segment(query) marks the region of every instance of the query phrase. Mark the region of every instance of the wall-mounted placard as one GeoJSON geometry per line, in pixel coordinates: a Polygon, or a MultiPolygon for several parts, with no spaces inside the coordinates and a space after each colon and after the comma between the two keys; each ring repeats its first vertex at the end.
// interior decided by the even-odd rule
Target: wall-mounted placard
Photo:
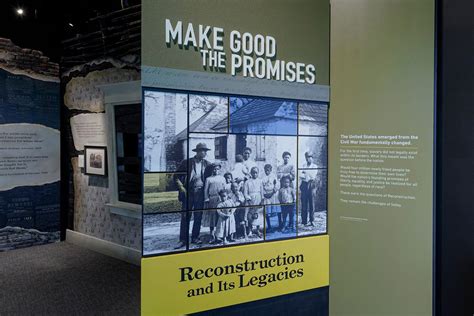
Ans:
{"type": "Polygon", "coordinates": [[[70,120],[72,134],[75,147],[77,151],[83,151],[85,145],[104,146],[107,144],[107,140],[106,113],[85,113],[73,116],[70,120]]]}

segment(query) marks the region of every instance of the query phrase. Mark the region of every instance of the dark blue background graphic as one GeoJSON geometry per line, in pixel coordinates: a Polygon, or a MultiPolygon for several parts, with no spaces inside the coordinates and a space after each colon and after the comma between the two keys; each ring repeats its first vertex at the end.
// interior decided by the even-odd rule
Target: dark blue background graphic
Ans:
{"type": "Polygon", "coordinates": [[[0,192],[0,227],[10,226],[36,229],[40,231],[49,232],[54,232],[59,230],[59,197],[60,187],[58,182],[53,183],[40,186],[34,186],[18,187],[4,192],[0,192]]]}
{"type": "Polygon", "coordinates": [[[59,82],[51,82],[34,79],[23,75],[16,75],[2,69],[0,69],[0,124],[17,123],[24,123],[39,124],[59,130],[59,125],[60,121],[59,116],[59,82]]]}

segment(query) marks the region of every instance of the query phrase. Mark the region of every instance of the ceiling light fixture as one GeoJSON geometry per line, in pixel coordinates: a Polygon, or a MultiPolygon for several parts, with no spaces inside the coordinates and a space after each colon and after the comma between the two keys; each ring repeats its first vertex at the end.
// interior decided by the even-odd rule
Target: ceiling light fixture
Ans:
{"type": "Polygon", "coordinates": [[[22,16],[25,14],[25,10],[21,8],[18,8],[14,11],[16,11],[17,15],[22,16]]]}

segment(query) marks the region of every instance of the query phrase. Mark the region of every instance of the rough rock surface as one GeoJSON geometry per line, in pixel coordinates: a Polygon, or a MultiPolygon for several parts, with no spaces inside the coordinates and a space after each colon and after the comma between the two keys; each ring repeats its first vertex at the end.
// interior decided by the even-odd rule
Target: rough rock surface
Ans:
{"type": "Polygon", "coordinates": [[[45,244],[49,243],[58,242],[60,237],[59,231],[53,232],[42,232],[35,229],[29,229],[18,227],[12,227],[8,226],[0,229],[0,252],[3,251],[45,244]]]}

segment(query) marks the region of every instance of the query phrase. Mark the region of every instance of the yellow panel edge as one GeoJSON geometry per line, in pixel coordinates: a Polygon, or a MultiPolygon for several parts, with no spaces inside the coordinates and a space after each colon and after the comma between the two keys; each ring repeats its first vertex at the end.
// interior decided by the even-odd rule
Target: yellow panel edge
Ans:
{"type": "Polygon", "coordinates": [[[142,282],[141,305],[142,315],[181,315],[243,303],[316,288],[329,286],[329,235],[322,235],[294,239],[191,252],[153,257],[142,258],[141,273],[142,282]]]}

